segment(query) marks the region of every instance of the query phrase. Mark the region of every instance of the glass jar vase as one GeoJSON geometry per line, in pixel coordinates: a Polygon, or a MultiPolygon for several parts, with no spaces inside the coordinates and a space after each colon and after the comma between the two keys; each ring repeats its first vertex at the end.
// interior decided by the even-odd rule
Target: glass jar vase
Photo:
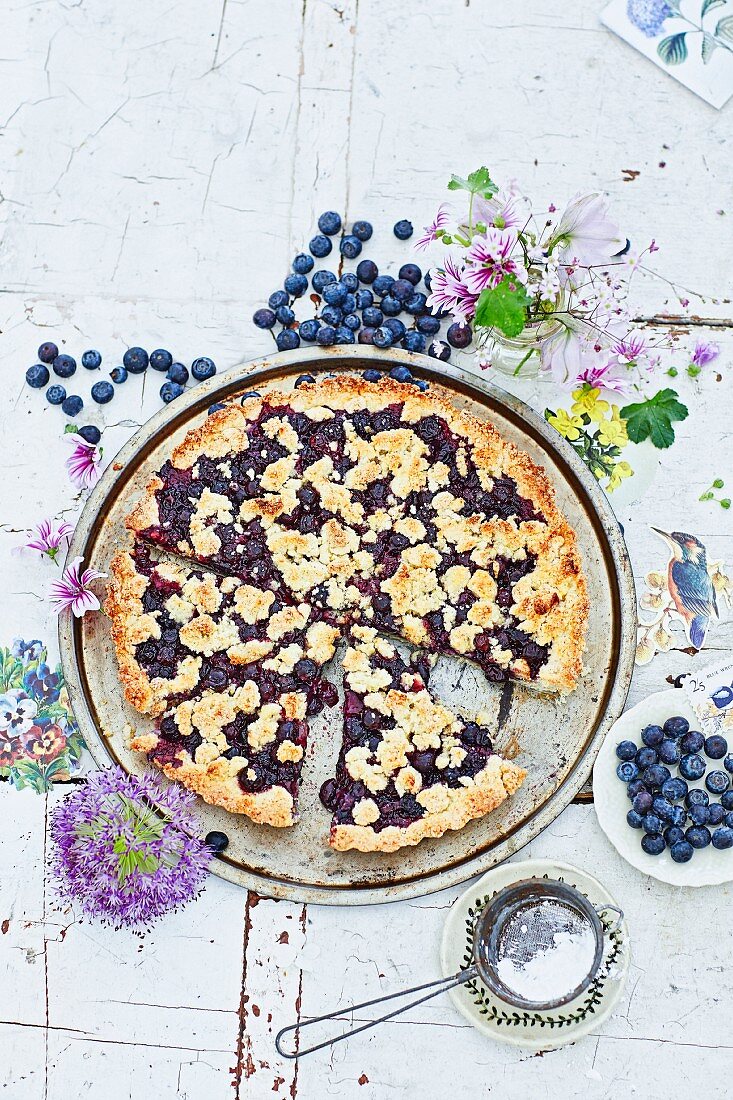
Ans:
{"type": "Polygon", "coordinates": [[[529,324],[517,337],[509,338],[495,328],[476,327],[474,335],[475,344],[480,357],[481,366],[490,367],[504,375],[525,378],[533,378],[539,374],[541,365],[540,350],[540,341],[553,335],[561,329],[562,323],[555,317],[529,324]]]}

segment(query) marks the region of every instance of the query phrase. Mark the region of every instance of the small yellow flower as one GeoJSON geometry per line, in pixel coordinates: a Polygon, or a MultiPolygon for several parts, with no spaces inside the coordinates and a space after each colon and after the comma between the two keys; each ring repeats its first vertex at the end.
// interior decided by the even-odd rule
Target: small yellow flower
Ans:
{"type": "Polygon", "coordinates": [[[562,436],[571,441],[579,438],[580,430],[583,426],[583,420],[578,416],[570,416],[566,410],[561,409],[548,417],[548,421],[562,436]]]}
{"type": "Polygon", "coordinates": [[[609,420],[603,420],[599,423],[598,438],[603,445],[611,445],[622,449],[628,442],[628,436],[625,422],[619,419],[613,418],[609,420]]]}
{"type": "Polygon", "coordinates": [[[655,611],[663,607],[665,602],[661,592],[654,591],[645,593],[641,596],[639,601],[640,605],[644,610],[655,611]]]}
{"type": "Polygon", "coordinates": [[[649,663],[655,655],[655,649],[652,643],[647,640],[642,640],[637,644],[635,660],[638,665],[644,665],[649,663]]]}
{"type": "Polygon", "coordinates": [[[651,571],[645,576],[646,585],[652,589],[664,590],[667,585],[667,575],[658,571],[651,571]]]}
{"type": "Polygon", "coordinates": [[[620,461],[614,467],[609,479],[607,490],[610,492],[618,488],[623,480],[633,475],[634,471],[628,462],[620,461]]]}
{"type": "Polygon", "coordinates": [[[574,403],[570,409],[576,415],[586,414],[592,421],[599,423],[603,421],[605,414],[611,407],[608,402],[599,399],[600,389],[588,387],[587,383],[584,387],[573,392],[574,403]]]}
{"type": "Polygon", "coordinates": [[[729,608],[733,606],[733,581],[723,572],[721,560],[710,564],[709,571],[714,591],[729,608]]]}
{"type": "Polygon", "coordinates": [[[660,624],[654,634],[654,640],[657,650],[662,652],[666,652],[670,650],[672,646],[672,638],[663,625],[660,624]]]}

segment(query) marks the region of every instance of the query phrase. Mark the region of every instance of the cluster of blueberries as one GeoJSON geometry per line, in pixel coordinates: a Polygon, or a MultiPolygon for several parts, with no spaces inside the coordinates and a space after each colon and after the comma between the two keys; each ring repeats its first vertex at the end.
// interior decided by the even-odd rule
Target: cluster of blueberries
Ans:
{"type": "MultiPolygon", "coordinates": [[[[167,404],[181,395],[189,378],[189,369],[180,362],[175,362],[170,352],[164,349],[157,349],[150,353],[139,347],[132,347],[125,352],[121,366],[114,367],[110,374],[111,382],[100,380],[91,386],[91,399],[102,406],[114,398],[115,386],[125,383],[129,374],[142,374],[149,368],[164,373],[167,379],[160,388],[160,397],[167,404]]],[[[57,383],[49,384],[52,371],[58,378],[66,380],[76,374],[77,362],[71,355],[60,353],[56,343],[46,342],[37,349],[39,362],[26,370],[26,381],[29,386],[39,389],[46,387],[46,400],[53,405],[59,405],[66,416],[76,418],[84,407],[83,399],[75,394],[68,395],[64,386],[57,383]]],[[[209,357],[199,357],[191,364],[190,375],[196,381],[203,381],[216,374],[216,366],[209,357]]],[[[100,370],[103,358],[98,350],[89,349],[81,355],[81,366],[90,371],[100,370]]],[[[99,428],[87,425],[78,432],[89,442],[96,443],[100,437],[99,428]]]]}
{"type": "MultiPolygon", "coordinates": [[[[413,352],[425,352],[442,361],[450,360],[451,348],[466,348],[472,341],[470,325],[451,324],[446,333],[447,343],[437,338],[444,315],[432,313],[427,304],[427,295],[418,288],[422,279],[426,289],[430,291],[430,277],[416,263],[405,263],[396,276],[380,273],[376,263],[369,259],[361,259],[354,272],[345,272],[338,277],[332,270],[314,269],[315,261],[328,255],[334,246],[331,238],[342,231],[342,219],[336,211],[327,211],[318,218],[319,233],[309,242],[309,252],[296,255],[282,288],[271,293],[266,308],[257,309],[253,317],[254,324],[261,329],[273,330],[278,323],[282,326],[275,336],[278,350],[294,350],[303,342],[326,346],[355,343],[372,344],[383,349],[398,346],[413,352]],[[310,284],[314,293],[311,297],[320,309],[320,315],[298,322],[293,307],[296,300],[305,296],[310,284]],[[407,314],[409,327],[399,318],[407,314]]],[[[353,222],[351,233],[340,236],[339,248],[342,259],[355,260],[361,253],[363,243],[371,239],[374,229],[368,221],[353,222]]],[[[411,222],[403,220],[396,223],[393,230],[398,239],[406,241],[413,233],[411,222]]]]}
{"type": "Polygon", "coordinates": [[[710,845],[721,850],[733,847],[733,753],[728,753],[727,739],[717,734],[704,738],[702,733],[691,729],[687,720],[680,715],[667,718],[663,726],[649,725],[641,733],[642,746],[638,746],[629,739],[617,744],[617,776],[625,783],[632,806],[627,815],[627,822],[632,828],[644,830],[640,845],[648,855],[659,855],[668,847],[673,861],[683,864],[691,859],[695,849],[702,849],[710,845]],[[713,761],[723,760],[724,769],[707,771],[706,757],[713,761]],[[706,789],[689,786],[704,777],[706,789]],[[673,776],[670,769],[677,767],[678,775],[673,776]],[[720,800],[710,802],[710,794],[720,800]]]}

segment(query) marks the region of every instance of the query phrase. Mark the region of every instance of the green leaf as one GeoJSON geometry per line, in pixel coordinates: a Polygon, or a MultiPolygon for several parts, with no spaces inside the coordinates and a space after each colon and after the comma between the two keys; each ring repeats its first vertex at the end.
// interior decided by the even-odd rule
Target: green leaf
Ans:
{"type": "Polygon", "coordinates": [[[701,47],[701,57],[704,64],[708,64],[714,52],[718,48],[718,44],[715,38],[707,32],[704,32],[701,47]]]}
{"type": "Polygon", "coordinates": [[[676,436],[671,423],[686,420],[689,409],[678,400],[678,394],[673,389],[662,389],[649,399],[623,407],[620,411],[621,417],[627,421],[627,429],[629,437],[635,444],[649,438],[654,446],[660,449],[665,449],[671,446],[676,436]]]}
{"type": "Polygon", "coordinates": [[[484,289],[477,301],[475,321],[477,325],[497,328],[510,338],[515,337],[521,333],[526,324],[526,309],[531,300],[523,285],[505,277],[497,287],[484,289]]]}
{"type": "Polygon", "coordinates": [[[78,428],[76,424],[67,423],[64,429],[64,434],[78,434],[78,428]]]}
{"type": "Polygon", "coordinates": [[[491,179],[487,168],[484,166],[469,174],[467,180],[454,174],[448,184],[448,190],[465,190],[472,194],[477,194],[486,199],[490,198],[498,192],[498,187],[491,179]]]}
{"type": "Polygon", "coordinates": [[[703,0],[700,15],[701,19],[711,10],[717,7],[722,6],[726,3],[726,0],[703,0]]]}
{"type": "Polygon", "coordinates": [[[727,16],[719,21],[715,29],[714,33],[716,37],[722,39],[723,41],[733,45],[733,16],[727,16]]]}
{"type": "Polygon", "coordinates": [[[681,32],[664,38],[657,47],[657,52],[660,58],[668,65],[675,65],[683,63],[686,59],[688,55],[686,40],[686,32],[681,32]]]}

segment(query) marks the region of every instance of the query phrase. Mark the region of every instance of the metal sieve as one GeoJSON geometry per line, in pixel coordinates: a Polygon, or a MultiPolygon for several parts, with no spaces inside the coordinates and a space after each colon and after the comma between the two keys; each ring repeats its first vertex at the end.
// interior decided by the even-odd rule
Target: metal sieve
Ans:
{"type": "Polygon", "coordinates": [[[618,928],[623,918],[623,911],[612,905],[595,906],[575,888],[563,882],[541,878],[529,878],[510,885],[494,895],[477,917],[473,930],[471,966],[451,976],[357,1004],[341,1007],[332,1012],[287,1026],[279,1031],[275,1039],[276,1049],[282,1057],[294,1059],[334,1044],[386,1021],[452,988],[478,979],[499,999],[512,1008],[535,1012],[554,1010],[571,1002],[588,988],[598,973],[604,954],[604,927],[598,914],[610,910],[618,915],[612,931],[618,928]],[[517,969],[525,966],[552,946],[558,933],[581,933],[592,931],[594,943],[593,961],[581,979],[569,979],[570,988],[559,990],[552,999],[532,1002],[499,977],[499,965],[503,959],[510,959],[517,969]],[[310,1047],[299,1049],[300,1036],[306,1028],[351,1013],[363,1009],[426,990],[431,991],[377,1018],[360,1024],[310,1047]],[[283,1038],[291,1032],[297,1032],[296,1047],[290,1050],[283,1048],[283,1038]]]}

